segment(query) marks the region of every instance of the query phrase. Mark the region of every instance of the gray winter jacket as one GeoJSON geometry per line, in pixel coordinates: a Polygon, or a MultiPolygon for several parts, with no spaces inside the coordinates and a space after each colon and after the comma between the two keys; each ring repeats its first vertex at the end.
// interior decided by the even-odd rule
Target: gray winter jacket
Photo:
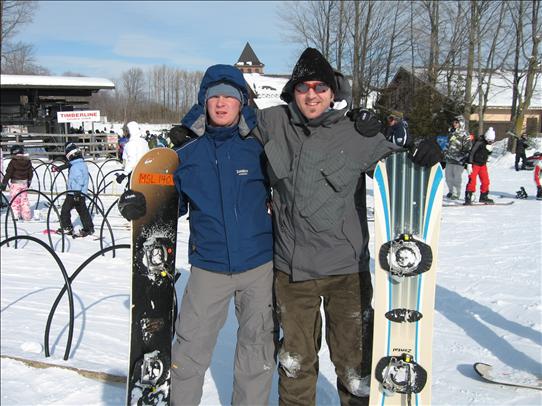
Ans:
{"type": "Polygon", "coordinates": [[[333,275],[340,275],[369,270],[368,231],[367,227],[365,197],[365,172],[373,168],[377,161],[400,148],[385,140],[382,134],[370,138],[364,137],[357,132],[349,118],[345,117],[346,110],[330,110],[315,120],[306,121],[293,102],[287,106],[278,106],[258,111],[258,127],[253,133],[263,144],[268,160],[268,171],[273,192],[274,265],[277,270],[290,274],[293,281],[311,280],[333,275]]]}

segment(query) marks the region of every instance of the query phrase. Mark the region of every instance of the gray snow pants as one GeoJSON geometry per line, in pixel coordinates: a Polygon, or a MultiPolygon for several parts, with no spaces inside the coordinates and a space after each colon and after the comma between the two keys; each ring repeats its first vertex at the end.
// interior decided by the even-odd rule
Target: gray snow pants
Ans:
{"type": "Polygon", "coordinates": [[[446,182],[450,193],[456,196],[460,197],[463,191],[461,190],[464,167],[463,165],[451,163],[446,163],[445,174],[446,182]]]}
{"type": "Polygon", "coordinates": [[[237,274],[226,274],[210,272],[193,266],[183,297],[179,315],[176,324],[176,335],[172,351],[172,383],[171,404],[175,406],[198,405],[201,400],[205,373],[209,366],[218,335],[226,320],[230,301],[234,297],[236,316],[239,324],[235,357],[232,405],[268,405],[269,397],[275,365],[275,346],[274,339],[275,327],[273,317],[273,278],[272,263],[270,262],[251,270],[237,274]]]}

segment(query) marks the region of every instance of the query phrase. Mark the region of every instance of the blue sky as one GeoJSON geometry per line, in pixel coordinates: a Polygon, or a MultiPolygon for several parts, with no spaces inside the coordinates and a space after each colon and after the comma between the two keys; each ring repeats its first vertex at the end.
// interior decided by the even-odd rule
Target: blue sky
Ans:
{"type": "Polygon", "coordinates": [[[285,40],[277,13],[278,9],[286,7],[282,2],[264,1],[151,1],[39,1],[32,23],[25,26],[14,39],[34,44],[36,63],[44,66],[57,76],[69,71],[95,77],[118,78],[122,72],[132,67],[140,67],[145,70],[151,66],[165,64],[190,71],[203,70],[215,63],[236,63],[247,41],[265,66],[265,73],[289,73],[302,50],[302,46],[289,43],[285,40]]]}

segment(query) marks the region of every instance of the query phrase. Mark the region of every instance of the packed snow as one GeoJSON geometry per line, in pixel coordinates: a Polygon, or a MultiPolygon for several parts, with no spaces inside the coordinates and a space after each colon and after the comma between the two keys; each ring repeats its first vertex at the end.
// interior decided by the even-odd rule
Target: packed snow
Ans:
{"type": "MultiPolygon", "coordinates": [[[[542,202],[533,199],[536,191],[532,171],[514,171],[514,156],[506,153],[492,159],[489,165],[491,184],[490,197],[503,201],[515,201],[511,206],[443,207],[436,295],[433,374],[433,405],[542,405],[542,391],[494,385],[482,381],[473,370],[473,363],[482,362],[532,375],[542,376],[542,308],[541,304],[542,236],[542,202]],[[524,185],[530,197],[526,200],[515,199],[515,192],[524,185]]],[[[38,369],[7,357],[17,357],[119,375],[126,375],[128,356],[130,253],[126,248],[99,256],[86,267],[73,282],[75,327],[69,360],[63,361],[68,335],[68,301],[64,295],[54,316],[50,334],[50,357],[45,357],[44,331],[49,311],[63,284],[63,279],[56,263],[43,247],[29,240],[20,240],[16,250],[13,242],[1,248],[0,298],[1,336],[1,372],[0,389],[2,405],[121,405],[125,403],[125,387],[121,384],[110,384],[87,378],[69,370],[56,368],[38,369]]],[[[229,318],[220,335],[204,384],[202,405],[231,405],[233,360],[237,325],[232,305],[229,318]]],[[[60,236],[52,235],[56,251],[70,275],[90,256],[100,250],[100,242],[90,237],[66,240],[65,252],[61,252],[60,236]]],[[[317,390],[317,405],[340,405],[335,386],[336,378],[325,341],[320,352],[320,373],[317,390]]],[[[188,221],[183,217],[179,220],[177,264],[181,276],[176,287],[180,298],[188,278],[190,266],[187,261],[188,221]]],[[[33,236],[47,243],[43,200],[33,221],[16,223],[18,234],[33,236]]],[[[114,208],[109,216],[116,244],[129,244],[128,224],[114,208]]],[[[121,189],[114,181],[101,198],[106,209],[114,202],[121,189]]],[[[278,404],[277,377],[276,373],[269,404],[278,404]]],[[[6,209],[1,212],[1,240],[5,239],[6,209]]],[[[101,174],[120,166],[117,162],[109,161],[101,174]]],[[[368,203],[372,206],[372,182],[368,181],[368,203]]],[[[106,228],[104,246],[111,246],[111,237],[106,228]]],[[[102,217],[95,213],[94,222],[98,231],[102,217]]],[[[13,224],[8,221],[8,236],[14,236],[13,224]]],[[[97,176],[97,165],[89,165],[93,176],[97,176]]],[[[37,195],[31,195],[31,202],[35,204],[37,195]]]]}

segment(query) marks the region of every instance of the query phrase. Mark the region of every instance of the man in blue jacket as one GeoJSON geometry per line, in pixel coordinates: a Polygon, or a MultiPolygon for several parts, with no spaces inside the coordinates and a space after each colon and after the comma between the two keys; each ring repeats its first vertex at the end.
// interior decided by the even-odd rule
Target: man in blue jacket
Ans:
{"type": "Polygon", "coordinates": [[[67,183],[67,192],[66,197],[62,206],[60,218],[61,227],[57,232],[69,235],[74,235],[73,226],[71,220],[71,210],[75,208],[80,217],[83,228],[79,232],[78,237],[85,237],[94,233],[94,227],[93,222],[85,202],[85,198],[88,188],[89,174],[87,165],[84,160],[81,150],[72,142],[68,142],[65,146],[65,155],[69,163],[52,170],[62,170],[65,168],[69,168],[67,183]]]}
{"type": "Polygon", "coordinates": [[[213,65],[206,71],[199,90],[198,101],[182,120],[182,124],[198,136],[177,150],[180,163],[174,175],[175,184],[179,194],[180,215],[190,214],[189,261],[192,267],[181,305],[172,352],[172,405],[198,405],[201,400],[205,373],[209,366],[218,335],[226,320],[230,301],[234,299],[237,319],[239,324],[235,357],[232,405],[268,405],[275,362],[273,307],[273,275],[272,266],[273,248],[271,216],[268,211],[269,187],[264,171],[263,148],[259,141],[248,134],[256,126],[256,116],[248,104],[248,94],[242,73],[231,65],[213,65]]]}

